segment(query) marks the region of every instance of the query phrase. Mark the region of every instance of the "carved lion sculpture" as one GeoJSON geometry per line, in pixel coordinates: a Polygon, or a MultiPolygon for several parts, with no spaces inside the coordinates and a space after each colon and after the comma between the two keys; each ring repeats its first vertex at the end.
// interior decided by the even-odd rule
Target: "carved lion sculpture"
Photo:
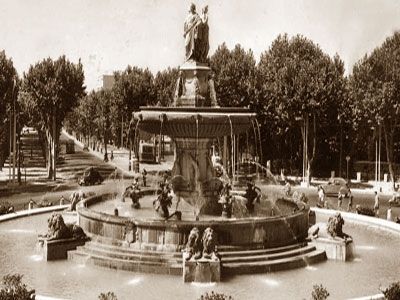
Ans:
{"type": "Polygon", "coordinates": [[[344,233],[343,234],[342,228],[344,224],[344,220],[339,212],[333,216],[329,217],[327,226],[327,230],[328,232],[333,238],[337,236],[338,237],[344,238],[348,236],[344,233]]]}
{"type": "Polygon", "coordinates": [[[48,220],[48,233],[44,236],[49,240],[66,239],[70,238],[81,239],[86,239],[86,235],[80,226],[72,224],[65,224],[62,216],[57,213],[53,213],[48,220]]]}
{"type": "Polygon", "coordinates": [[[215,233],[213,229],[209,227],[205,229],[205,230],[202,237],[203,249],[203,258],[210,259],[213,257],[217,257],[217,252],[216,247],[217,241],[215,233]]]}
{"type": "Polygon", "coordinates": [[[202,255],[201,251],[202,243],[201,245],[200,233],[199,229],[197,227],[193,227],[189,234],[188,241],[186,245],[186,251],[187,255],[186,260],[190,260],[193,256],[194,258],[195,259],[199,259],[202,255]]]}

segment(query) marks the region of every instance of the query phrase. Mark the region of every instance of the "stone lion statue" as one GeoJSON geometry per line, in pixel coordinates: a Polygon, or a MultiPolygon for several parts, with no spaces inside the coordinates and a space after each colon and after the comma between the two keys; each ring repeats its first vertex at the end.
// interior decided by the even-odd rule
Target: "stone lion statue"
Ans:
{"type": "Polygon", "coordinates": [[[337,237],[344,238],[350,237],[348,235],[343,232],[342,228],[344,224],[344,220],[339,212],[338,212],[333,216],[329,217],[327,227],[327,231],[333,238],[337,237]]]}
{"type": "Polygon", "coordinates": [[[202,255],[201,251],[202,246],[199,229],[197,227],[193,227],[189,234],[188,241],[186,245],[186,249],[185,250],[187,254],[186,259],[186,260],[190,260],[193,256],[195,260],[196,259],[199,259],[202,255]]]}
{"type": "Polygon", "coordinates": [[[83,230],[80,226],[72,224],[65,224],[65,223],[61,214],[53,213],[48,220],[48,232],[44,237],[48,240],[53,240],[73,238],[78,239],[86,239],[87,237],[83,230]]]}
{"type": "Polygon", "coordinates": [[[216,235],[213,229],[209,227],[205,229],[205,230],[202,237],[203,251],[203,258],[208,259],[214,258],[217,257],[217,253],[216,246],[217,242],[216,235]]]}

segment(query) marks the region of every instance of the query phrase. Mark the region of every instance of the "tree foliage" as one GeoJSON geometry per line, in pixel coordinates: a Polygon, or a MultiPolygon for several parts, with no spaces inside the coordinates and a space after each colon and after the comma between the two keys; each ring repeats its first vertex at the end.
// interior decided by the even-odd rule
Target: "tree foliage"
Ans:
{"type": "Polygon", "coordinates": [[[400,111],[400,32],[396,32],[384,42],[381,46],[376,48],[370,55],[367,55],[354,66],[349,87],[352,104],[351,106],[355,122],[357,127],[374,128],[382,132],[385,142],[386,156],[392,181],[394,184],[395,176],[393,165],[394,157],[394,138],[399,125],[400,111]]]}
{"type": "Polygon", "coordinates": [[[16,96],[16,94],[19,86],[15,86],[15,83],[18,83],[17,78],[17,74],[11,59],[7,57],[4,51],[0,51],[0,171],[9,153],[9,127],[10,129],[9,120],[9,112],[10,112],[13,100],[16,96]]]}
{"type": "Polygon", "coordinates": [[[256,63],[253,54],[251,50],[245,51],[240,45],[236,45],[233,50],[229,50],[225,44],[221,44],[210,58],[210,65],[215,75],[215,88],[217,96],[217,100],[220,106],[240,107],[249,106],[254,98],[255,88],[255,73],[256,63]]]}
{"type": "Polygon", "coordinates": [[[154,76],[148,68],[144,69],[134,66],[128,66],[123,72],[115,72],[114,75],[115,82],[112,91],[113,100],[116,105],[112,107],[115,119],[111,124],[111,129],[113,137],[113,140],[117,141],[121,146],[120,136],[121,128],[123,133],[127,134],[129,129],[129,121],[131,120],[132,112],[138,110],[140,106],[143,106],[155,103],[154,86],[154,76]]]}
{"type": "Polygon", "coordinates": [[[154,79],[154,85],[155,101],[157,105],[164,106],[168,106],[172,103],[178,76],[178,69],[174,68],[169,68],[162,71],[158,71],[154,79]]]}
{"type": "Polygon", "coordinates": [[[85,93],[83,68],[81,63],[75,64],[67,60],[65,56],[62,56],[54,61],[50,58],[45,59],[31,66],[28,71],[24,76],[22,87],[22,91],[26,95],[22,98],[25,111],[29,114],[32,124],[45,136],[46,148],[46,162],[49,178],[56,179],[55,167],[56,155],[56,150],[58,146],[59,135],[65,116],[77,105],[78,99],[82,97],[85,93]]]}
{"type": "MultiPolygon", "coordinates": [[[[302,128],[302,140],[308,139],[308,158],[307,163],[308,175],[311,176],[312,167],[318,151],[318,145],[326,139],[330,132],[328,128],[337,122],[340,104],[345,98],[345,84],[343,63],[338,56],[331,58],[310,40],[299,35],[290,38],[286,35],[280,35],[272,44],[269,50],[262,54],[258,67],[258,83],[259,95],[258,112],[265,117],[263,121],[264,126],[273,130],[275,135],[289,147],[293,140],[293,136],[298,136],[299,128],[302,128]],[[307,135],[304,129],[309,123],[307,135]]],[[[301,156],[299,150],[297,156],[301,156]]]]}

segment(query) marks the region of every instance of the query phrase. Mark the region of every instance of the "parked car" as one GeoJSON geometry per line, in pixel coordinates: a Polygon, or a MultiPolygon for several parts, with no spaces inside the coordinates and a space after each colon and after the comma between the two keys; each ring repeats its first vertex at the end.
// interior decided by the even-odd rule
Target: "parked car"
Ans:
{"type": "Polygon", "coordinates": [[[322,185],[322,187],[324,191],[326,196],[332,196],[330,195],[336,196],[340,193],[341,194],[345,196],[343,197],[349,197],[350,195],[350,189],[345,179],[344,179],[340,177],[334,177],[329,179],[328,183],[324,185],[322,185]]]}
{"type": "Polygon", "coordinates": [[[90,167],[86,169],[85,170],[82,177],[78,180],[79,185],[88,185],[101,184],[103,181],[104,180],[100,173],[99,174],[98,170],[93,167],[90,167]]]}

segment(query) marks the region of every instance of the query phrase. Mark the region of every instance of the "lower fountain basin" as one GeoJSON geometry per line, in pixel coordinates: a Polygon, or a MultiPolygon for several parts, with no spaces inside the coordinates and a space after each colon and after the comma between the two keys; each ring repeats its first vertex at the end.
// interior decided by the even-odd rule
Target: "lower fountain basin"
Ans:
{"type": "MultiPolygon", "coordinates": [[[[142,249],[148,249],[160,251],[179,251],[185,247],[189,233],[193,227],[198,227],[201,231],[210,226],[217,234],[219,246],[240,247],[251,249],[281,247],[304,241],[307,236],[309,216],[309,208],[303,203],[297,204],[291,201],[281,200],[281,211],[290,213],[271,216],[255,216],[229,219],[220,217],[202,215],[200,220],[196,221],[193,214],[183,211],[182,220],[165,220],[156,216],[150,207],[153,199],[149,197],[141,200],[142,208],[136,211],[138,216],[134,217],[121,211],[117,217],[112,214],[114,203],[108,209],[94,208],[98,203],[110,200],[110,195],[90,197],[78,206],[79,224],[88,235],[110,239],[116,242],[129,242],[131,247],[142,249]]],[[[131,211],[136,212],[132,207],[131,211]]]]}
{"type": "Polygon", "coordinates": [[[138,129],[153,134],[161,134],[170,136],[174,138],[214,138],[224,136],[229,136],[232,134],[238,134],[247,131],[251,125],[255,115],[245,108],[228,108],[206,107],[140,107],[141,111],[134,114],[134,118],[139,120],[138,129]]]}

